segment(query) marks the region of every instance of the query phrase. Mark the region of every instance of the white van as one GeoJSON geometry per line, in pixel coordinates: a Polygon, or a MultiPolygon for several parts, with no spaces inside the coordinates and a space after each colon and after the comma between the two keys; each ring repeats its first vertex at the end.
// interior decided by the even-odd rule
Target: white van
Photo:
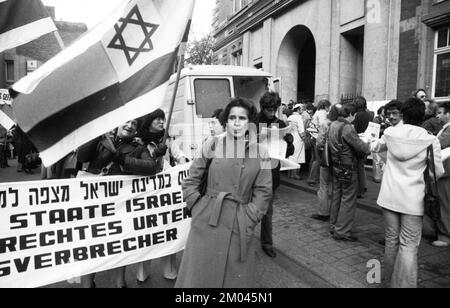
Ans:
{"type": "MultiPolygon", "coordinates": [[[[243,97],[249,99],[254,102],[255,106],[259,109],[259,99],[269,88],[271,75],[263,71],[251,68],[234,66],[192,66],[182,70],[177,93],[172,120],[169,130],[170,136],[178,141],[184,153],[191,159],[195,156],[195,154],[200,147],[204,139],[211,135],[210,125],[214,111],[218,109],[224,109],[232,97],[243,97]]],[[[171,77],[169,86],[163,108],[167,115],[169,110],[174,88],[176,76],[171,77]]]]}

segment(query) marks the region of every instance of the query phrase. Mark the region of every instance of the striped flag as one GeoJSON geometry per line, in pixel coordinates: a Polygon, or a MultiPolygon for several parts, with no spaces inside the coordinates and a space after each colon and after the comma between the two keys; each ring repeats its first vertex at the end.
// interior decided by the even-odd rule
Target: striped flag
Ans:
{"type": "Polygon", "coordinates": [[[0,0],[0,52],[25,44],[46,34],[57,30],[53,21],[44,6],[40,0],[0,0]]]}
{"type": "Polygon", "coordinates": [[[104,133],[109,131],[129,120],[143,116],[162,106],[179,48],[189,29],[195,0],[130,0],[122,3],[112,15],[30,75],[25,77],[13,86],[13,90],[20,93],[14,100],[13,108],[16,120],[40,152],[44,165],[48,166],[56,162],[74,149],[104,133]]]}

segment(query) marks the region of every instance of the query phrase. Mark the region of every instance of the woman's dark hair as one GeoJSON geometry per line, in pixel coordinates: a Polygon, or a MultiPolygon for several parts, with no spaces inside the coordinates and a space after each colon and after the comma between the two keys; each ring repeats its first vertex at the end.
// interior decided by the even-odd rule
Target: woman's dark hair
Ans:
{"type": "Polygon", "coordinates": [[[312,113],[315,113],[316,109],[312,102],[310,102],[306,104],[306,110],[308,111],[312,111],[312,113]]]}
{"type": "Polygon", "coordinates": [[[439,108],[443,108],[444,109],[444,113],[450,113],[450,102],[443,102],[445,103],[441,103],[439,106],[439,108]]]}
{"type": "Polygon", "coordinates": [[[367,101],[364,96],[359,96],[355,98],[354,103],[358,112],[361,111],[366,111],[367,109],[367,101]]]}
{"type": "Polygon", "coordinates": [[[258,112],[256,107],[254,106],[253,102],[245,98],[244,98],[237,97],[232,99],[223,112],[221,113],[220,122],[222,126],[225,126],[228,121],[228,118],[230,114],[232,108],[236,107],[240,107],[245,109],[247,111],[247,115],[250,123],[255,123],[257,116],[258,112]]]}
{"type": "Polygon", "coordinates": [[[434,117],[438,114],[439,110],[439,107],[435,100],[431,99],[425,99],[424,102],[428,102],[429,103],[427,107],[426,108],[425,114],[430,117],[434,117]]]}
{"type": "Polygon", "coordinates": [[[418,89],[414,91],[412,97],[413,97],[417,98],[417,94],[420,92],[425,92],[423,93],[427,94],[427,91],[426,90],[421,88],[422,89],[418,89]]]}
{"type": "Polygon", "coordinates": [[[318,102],[317,110],[325,110],[331,106],[331,102],[327,100],[322,100],[318,102]]]}
{"type": "Polygon", "coordinates": [[[339,110],[337,106],[339,105],[333,105],[330,110],[328,114],[328,119],[333,122],[337,120],[338,120],[339,114],[339,110]]]}
{"type": "Polygon", "coordinates": [[[262,110],[271,108],[276,109],[278,109],[281,105],[281,99],[278,93],[274,92],[267,92],[261,97],[260,102],[260,106],[262,110]]]}
{"type": "Polygon", "coordinates": [[[338,116],[341,117],[346,118],[351,115],[355,115],[357,111],[357,109],[354,103],[350,103],[346,104],[343,104],[345,105],[339,104],[337,106],[338,112],[338,116]]]}
{"type": "Polygon", "coordinates": [[[420,126],[421,126],[425,116],[425,104],[420,99],[416,98],[408,98],[410,99],[406,100],[402,107],[401,111],[403,115],[403,120],[405,124],[420,126]]]}
{"type": "Polygon", "coordinates": [[[377,112],[377,115],[383,115],[381,114],[385,115],[385,106],[383,106],[379,108],[377,112]]]}
{"type": "Polygon", "coordinates": [[[393,110],[396,109],[399,111],[403,110],[402,109],[403,103],[401,101],[397,100],[393,100],[386,104],[385,107],[385,112],[389,110],[393,110]]]}
{"type": "Polygon", "coordinates": [[[224,110],[222,109],[216,109],[213,113],[211,117],[220,120],[221,114],[224,110]]]}

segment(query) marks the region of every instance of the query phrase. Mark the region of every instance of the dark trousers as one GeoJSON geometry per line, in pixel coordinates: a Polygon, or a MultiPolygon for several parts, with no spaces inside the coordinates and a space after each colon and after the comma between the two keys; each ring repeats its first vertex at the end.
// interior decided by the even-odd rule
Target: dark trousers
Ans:
{"type": "Polygon", "coordinates": [[[333,195],[332,193],[331,215],[330,219],[331,229],[337,236],[351,236],[351,231],[353,226],[357,203],[358,180],[357,176],[357,172],[352,172],[352,180],[350,184],[341,184],[333,173],[333,180],[332,187],[333,195]]]}
{"type": "Polygon", "coordinates": [[[317,148],[316,143],[314,140],[312,151],[310,167],[309,172],[309,176],[307,182],[307,183],[312,184],[316,184],[320,182],[320,165],[318,149],[317,148]]]}
{"type": "Polygon", "coordinates": [[[269,206],[267,212],[264,216],[261,222],[261,245],[264,247],[270,248],[273,246],[272,229],[273,206],[275,194],[275,191],[273,191],[273,196],[269,204],[269,206]]]}
{"type": "Polygon", "coordinates": [[[363,195],[365,193],[366,187],[366,178],[365,163],[367,159],[367,156],[363,157],[365,158],[358,159],[358,166],[357,164],[358,170],[358,193],[359,195],[363,195]]]}
{"type": "Polygon", "coordinates": [[[0,144],[0,168],[5,168],[7,165],[7,155],[6,151],[5,146],[4,144],[0,144]]]}

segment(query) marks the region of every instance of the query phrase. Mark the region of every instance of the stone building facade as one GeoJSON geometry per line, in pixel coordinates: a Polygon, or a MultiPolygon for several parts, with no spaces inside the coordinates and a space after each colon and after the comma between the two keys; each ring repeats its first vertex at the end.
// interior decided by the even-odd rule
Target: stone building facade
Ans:
{"type": "Polygon", "coordinates": [[[450,97],[446,92],[446,84],[450,82],[450,73],[447,81],[447,63],[450,59],[445,53],[449,47],[450,1],[425,0],[242,0],[216,0],[215,20],[213,24],[215,40],[214,64],[238,65],[260,68],[270,73],[279,80],[279,91],[284,101],[306,99],[316,101],[324,97],[336,102],[346,95],[362,94],[370,101],[384,101],[396,98],[405,99],[417,88],[426,88],[431,96],[444,100],[450,97]],[[438,33],[441,47],[437,48],[438,33]]]}

